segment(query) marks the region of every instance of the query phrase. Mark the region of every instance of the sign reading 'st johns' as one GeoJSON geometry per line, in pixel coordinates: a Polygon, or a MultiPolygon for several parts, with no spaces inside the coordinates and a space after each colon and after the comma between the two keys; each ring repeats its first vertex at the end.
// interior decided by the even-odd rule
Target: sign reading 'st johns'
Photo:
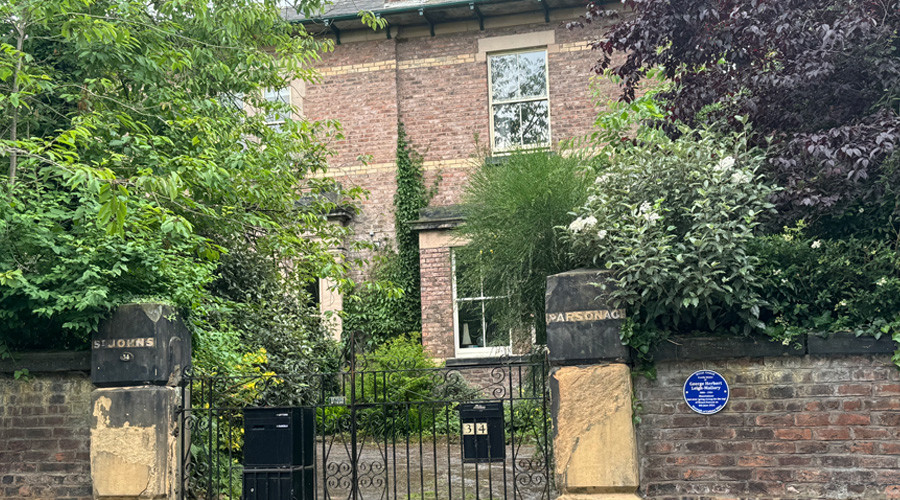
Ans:
{"type": "Polygon", "coordinates": [[[694,412],[702,414],[713,414],[723,410],[729,398],[729,390],[727,382],[719,373],[709,370],[701,370],[695,372],[688,377],[684,385],[683,392],[685,402],[694,412]]]}

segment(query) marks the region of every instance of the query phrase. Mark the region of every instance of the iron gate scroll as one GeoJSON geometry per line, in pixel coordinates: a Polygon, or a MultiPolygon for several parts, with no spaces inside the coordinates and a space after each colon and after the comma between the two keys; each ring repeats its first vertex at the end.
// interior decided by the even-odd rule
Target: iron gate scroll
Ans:
{"type": "Polygon", "coordinates": [[[312,491],[294,496],[299,500],[364,499],[469,500],[493,499],[550,500],[556,497],[549,472],[551,463],[548,366],[544,358],[523,362],[506,362],[468,367],[428,368],[379,367],[367,369],[364,359],[352,359],[345,370],[332,373],[277,375],[218,376],[187,371],[179,417],[181,421],[179,499],[241,499],[244,476],[244,412],[245,408],[306,406],[315,409],[315,430],[312,491]],[[472,408],[496,408],[489,425],[477,423],[479,435],[470,435],[467,423],[475,423],[472,408]],[[472,459],[474,438],[479,438],[482,454],[489,447],[487,460],[472,459]]]}

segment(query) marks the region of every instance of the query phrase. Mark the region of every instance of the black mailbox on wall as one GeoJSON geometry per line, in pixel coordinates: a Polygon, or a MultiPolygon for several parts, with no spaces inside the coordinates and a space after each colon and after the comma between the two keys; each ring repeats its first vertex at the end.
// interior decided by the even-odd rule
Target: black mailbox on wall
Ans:
{"type": "Polygon", "coordinates": [[[463,444],[463,461],[467,463],[474,463],[504,461],[506,457],[504,420],[502,403],[496,402],[483,402],[481,403],[468,403],[459,405],[459,411],[463,444]]]}
{"type": "Polygon", "coordinates": [[[181,384],[183,369],[191,364],[191,334],[172,306],[155,303],[137,304],[126,304],[118,307],[112,316],[101,323],[91,342],[92,382],[99,386],[130,386],[147,384],[172,386],[181,384]]]}

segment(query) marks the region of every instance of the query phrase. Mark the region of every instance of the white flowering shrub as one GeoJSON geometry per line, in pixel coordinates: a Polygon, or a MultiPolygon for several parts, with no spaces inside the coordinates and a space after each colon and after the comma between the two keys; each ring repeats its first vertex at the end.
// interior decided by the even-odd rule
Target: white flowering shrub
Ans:
{"type": "Polygon", "coordinates": [[[576,211],[577,218],[569,224],[566,231],[579,258],[612,271],[614,286],[608,288],[615,307],[627,308],[632,321],[624,333],[624,341],[646,354],[653,342],[672,332],[739,330],[745,332],[764,326],[759,320],[759,284],[754,274],[756,259],[748,254],[747,247],[763,213],[774,209],[767,200],[774,187],[766,183],[757,171],[764,157],[761,151],[748,150],[743,134],[723,136],[707,131],[684,130],[680,138],[673,140],[655,133],[652,141],[640,142],[640,137],[629,145],[604,148],[596,169],[597,175],[585,204],[576,211]]]}

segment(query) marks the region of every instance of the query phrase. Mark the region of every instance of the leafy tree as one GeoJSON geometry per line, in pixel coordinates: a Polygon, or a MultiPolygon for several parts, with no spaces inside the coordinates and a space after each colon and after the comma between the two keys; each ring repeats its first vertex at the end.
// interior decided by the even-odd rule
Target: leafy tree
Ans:
{"type": "Polygon", "coordinates": [[[772,209],[767,197],[774,191],[757,172],[764,155],[747,146],[747,133],[721,134],[708,129],[690,130],[683,128],[678,139],[670,139],[653,128],[638,128],[635,144],[605,147],[595,160],[598,171],[585,204],[577,209],[578,217],[568,227],[566,239],[593,267],[610,270],[608,296],[613,307],[627,309],[630,324],[623,331],[623,340],[643,354],[671,332],[713,332],[725,330],[746,334],[763,327],[760,317],[762,282],[756,269],[760,261],[749,251],[760,216],[772,209]]]}
{"type": "MultiPolygon", "coordinates": [[[[420,309],[411,310],[408,306],[409,302],[408,293],[398,284],[404,282],[405,276],[398,253],[393,248],[388,248],[373,257],[370,271],[372,280],[358,285],[354,293],[344,303],[344,315],[343,331],[360,333],[358,346],[368,350],[374,349],[403,334],[414,332],[420,323],[420,309]]],[[[418,296],[414,300],[418,302],[418,296]]]]}
{"type": "MultiPolygon", "coordinates": [[[[297,297],[311,277],[329,275],[347,286],[343,270],[354,262],[336,260],[328,250],[344,238],[346,229],[328,223],[323,215],[336,206],[324,193],[338,191],[340,201],[357,196],[309,174],[323,171],[329,154],[327,142],[340,134],[336,123],[303,120],[288,103],[265,100],[266,90],[285,88],[291,81],[312,79],[309,63],[331,44],[311,38],[301,27],[285,23],[275,0],[178,0],[147,3],[134,0],[15,0],[0,5],[0,159],[10,167],[0,197],[0,339],[15,347],[80,347],[108,310],[123,302],[149,298],[173,302],[189,311],[197,340],[198,355],[212,363],[222,362],[220,354],[243,348],[237,321],[246,306],[262,307],[265,298],[209,285],[229,272],[220,269],[220,256],[242,249],[244,260],[260,259],[279,291],[266,296],[297,297]]],[[[316,0],[299,4],[308,15],[320,6],[316,0]]]]}
{"type": "MultiPolygon", "coordinates": [[[[621,80],[625,100],[635,99],[648,69],[661,66],[675,85],[659,96],[664,101],[668,131],[678,134],[677,122],[695,125],[725,120],[735,131],[744,128],[734,117],[748,116],[756,135],[754,139],[756,145],[772,144],[765,168],[767,175],[785,188],[774,196],[782,215],[791,219],[834,218],[849,214],[863,204],[888,203],[888,214],[894,214],[894,195],[887,193],[896,182],[895,168],[885,168],[900,143],[900,116],[897,112],[897,97],[900,90],[900,6],[896,1],[862,2],[851,0],[723,0],[626,0],[626,10],[632,10],[593,45],[603,54],[596,66],[597,72],[607,70],[621,80]],[[611,58],[618,51],[625,52],[624,60],[611,58]]],[[[590,21],[609,15],[599,3],[590,4],[585,20],[590,21]]]]}

